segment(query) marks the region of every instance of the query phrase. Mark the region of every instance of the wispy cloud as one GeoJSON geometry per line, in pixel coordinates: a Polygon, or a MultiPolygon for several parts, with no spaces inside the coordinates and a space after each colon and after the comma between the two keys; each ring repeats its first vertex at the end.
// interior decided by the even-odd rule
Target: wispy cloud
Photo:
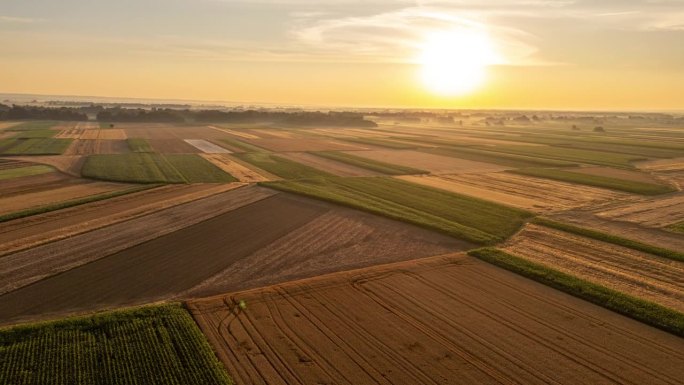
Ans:
{"type": "Polygon", "coordinates": [[[0,15],[0,22],[7,23],[15,23],[28,24],[42,21],[42,19],[30,18],[24,17],[6,16],[0,15]]]}

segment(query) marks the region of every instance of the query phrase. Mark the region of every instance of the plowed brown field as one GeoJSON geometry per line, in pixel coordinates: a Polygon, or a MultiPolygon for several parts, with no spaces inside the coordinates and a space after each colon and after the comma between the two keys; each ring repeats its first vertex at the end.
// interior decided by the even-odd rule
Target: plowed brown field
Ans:
{"type": "Polygon", "coordinates": [[[671,260],[640,252],[627,248],[536,225],[527,225],[524,230],[508,241],[504,249],[511,253],[532,261],[543,264],[592,282],[684,312],[684,263],[671,260]]]}
{"type": "Polygon", "coordinates": [[[429,171],[434,174],[478,173],[496,172],[510,169],[507,167],[486,163],[468,160],[436,155],[410,150],[375,150],[371,151],[357,151],[350,154],[375,160],[429,171]]]}
{"type": "Polygon", "coordinates": [[[478,174],[469,173],[454,175],[404,176],[398,177],[401,179],[462,194],[469,195],[503,204],[521,208],[540,213],[545,213],[566,210],[579,207],[592,206],[613,202],[620,199],[628,201],[638,199],[628,195],[608,190],[533,177],[517,175],[509,173],[490,173],[478,174]]]}
{"type": "Polygon", "coordinates": [[[591,384],[608,383],[631,384],[677,384],[684,375],[684,340],[466,256],[454,255],[348,272],[190,302],[189,308],[237,384],[500,384],[591,384]],[[247,310],[237,312],[238,300],[246,300],[247,310]]]}

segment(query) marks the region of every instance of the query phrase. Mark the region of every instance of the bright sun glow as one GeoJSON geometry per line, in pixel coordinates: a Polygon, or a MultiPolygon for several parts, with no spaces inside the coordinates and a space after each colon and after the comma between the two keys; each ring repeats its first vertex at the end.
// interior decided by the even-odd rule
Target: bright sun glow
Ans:
{"type": "Polygon", "coordinates": [[[456,30],[445,32],[438,32],[427,36],[419,60],[422,66],[422,78],[425,85],[433,92],[445,95],[462,95],[473,91],[484,82],[488,65],[494,64],[498,61],[498,57],[488,36],[483,32],[472,30],[456,30]]]}

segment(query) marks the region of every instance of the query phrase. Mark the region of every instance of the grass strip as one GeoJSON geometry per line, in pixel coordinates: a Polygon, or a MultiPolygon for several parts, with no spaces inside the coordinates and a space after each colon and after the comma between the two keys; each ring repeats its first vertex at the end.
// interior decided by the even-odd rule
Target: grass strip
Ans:
{"type": "Polygon", "coordinates": [[[682,222],[680,222],[672,224],[666,227],[670,230],[675,232],[684,233],[684,221],[682,222]]]}
{"type": "Polygon", "coordinates": [[[158,187],[157,185],[148,185],[144,186],[137,186],[132,188],[99,194],[67,201],[46,205],[0,215],[0,223],[8,221],[22,218],[62,209],[80,205],[102,200],[108,199],[136,192],[153,188],[158,187]]]}
{"type": "Polygon", "coordinates": [[[389,175],[401,175],[424,174],[430,173],[427,171],[404,166],[387,163],[366,158],[346,153],[333,151],[322,151],[318,152],[310,152],[313,154],[325,158],[362,168],[373,171],[389,175]]]}
{"type": "Polygon", "coordinates": [[[508,170],[508,172],[523,175],[543,178],[560,181],[585,185],[638,194],[643,195],[657,195],[677,191],[673,187],[665,185],[655,184],[614,178],[555,169],[537,168],[524,168],[526,169],[508,170]]]}
{"type": "Polygon", "coordinates": [[[237,150],[245,152],[255,152],[260,153],[269,152],[269,150],[246,142],[231,138],[222,138],[221,141],[227,144],[231,147],[237,150]]]}
{"type": "Polygon", "coordinates": [[[158,384],[162,385],[191,384],[206,384],[227,385],[233,383],[209,344],[189,313],[178,304],[158,306],[150,306],[77,317],[0,329],[0,384],[158,384]]]}
{"type": "Polygon", "coordinates": [[[595,230],[580,227],[555,221],[545,218],[538,217],[531,220],[532,223],[579,235],[605,242],[614,244],[650,254],[682,262],[684,262],[684,253],[679,252],[651,245],[640,242],[595,230]]]}
{"type": "Polygon", "coordinates": [[[0,170],[0,180],[11,179],[21,177],[29,176],[38,175],[54,171],[53,167],[42,165],[34,165],[36,166],[31,166],[12,168],[8,169],[0,170]]]}
{"type": "Polygon", "coordinates": [[[297,162],[292,160],[280,157],[270,153],[265,153],[234,153],[232,155],[240,159],[272,174],[284,179],[329,178],[336,176],[326,172],[297,162]]]}
{"type": "Polygon", "coordinates": [[[684,337],[684,314],[652,302],[637,298],[556,270],[547,266],[528,261],[495,248],[482,248],[469,251],[468,254],[490,263],[590,302],[679,336],[684,337]]]}
{"type": "Polygon", "coordinates": [[[495,146],[487,149],[488,151],[543,158],[571,162],[587,163],[592,164],[627,169],[633,169],[632,161],[644,160],[647,158],[639,156],[599,151],[586,150],[566,147],[540,146],[519,145],[517,146],[495,146]]]}
{"type": "Polygon", "coordinates": [[[571,167],[578,166],[578,164],[569,162],[527,156],[494,152],[483,150],[478,148],[464,147],[439,147],[441,148],[420,149],[420,151],[433,154],[446,156],[488,163],[498,164],[503,166],[518,167],[537,167],[541,166],[558,167],[571,167]]]}
{"type": "Polygon", "coordinates": [[[139,153],[150,153],[155,151],[153,149],[147,140],[142,138],[127,138],[127,144],[129,148],[132,152],[139,153]]]}
{"type": "Polygon", "coordinates": [[[388,177],[350,178],[334,177],[291,181],[261,182],[262,185],[284,191],[300,194],[350,207],[435,230],[462,240],[477,244],[491,244],[501,241],[517,231],[532,214],[525,211],[500,205],[468,196],[453,193],[388,177]]]}

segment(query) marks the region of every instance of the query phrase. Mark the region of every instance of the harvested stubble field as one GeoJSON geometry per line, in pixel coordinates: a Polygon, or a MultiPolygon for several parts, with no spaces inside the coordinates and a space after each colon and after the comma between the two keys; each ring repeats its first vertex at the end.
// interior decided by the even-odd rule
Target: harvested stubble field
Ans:
{"type": "Polygon", "coordinates": [[[4,182],[0,188],[0,214],[5,214],[22,210],[71,200],[93,195],[120,190],[130,187],[130,185],[115,183],[85,181],[53,173],[46,173],[39,175],[26,177],[4,182]]]}
{"type": "Polygon", "coordinates": [[[233,177],[200,156],[193,154],[174,154],[132,153],[130,154],[102,155],[91,155],[87,157],[81,171],[83,176],[96,179],[124,182],[141,183],[223,183],[237,181],[233,177]]]}
{"type": "Polygon", "coordinates": [[[431,229],[477,244],[489,244],[500,241],[513,234],[531,214],[525,211],[470,197],[391,178],[374,177],[370,178],[321,178],[296,181],[264,182],[267,186],[348,206],[431,229]]]}
{"type": "Polygon", "coordinates": [[[679,338],[469,257],[454,255],[342,273],[190,302],[189,306],[194,317],[237,383],[250,384],[336,383],[351,384],[457,383],[462,384],[507,383],[541,384],[554,383],[590,384],[603,383],[676,384],[684,374],[684,341],[679,338]],[[247,309],[236,312],[238,300],[246,301],[247,309]]]}
{"type": "Polygon", "coordinates": [[[227,154],[211,154],[203,153],[201,156],[237,179],[241,182],[258,182],[281,179],[280,178],[237,159],[227,154]]]}
{"type": "Polygon", "coordinates": [[[587,186],[580,186],[568,183],[524,176],[503,172],[496,173],[414,176],[402,176],[398,178],[419,184],[457,193],[476,197],[498,203],[532,211],[538,213],[544,213],[560,211],[586,206],[590,207],[620,200],[626,200],[633,199],[625,194],[587,186]]]}
{"type": "Polygon", "coordinates": [[[90,316],[0,330],[0,383],[36,385],[49,384],[61,385],[74,384],[159,384],[163,385],[188,384],[205,384],[228,385],[232,382],[201,333],[188,313],[178,305],[168,305],[134,309],[90,316]]]}
{"type": "Polygon", "coordinates": [[[232,153],[228,150],[215,144],[202,139],[185,139],[184,141],[189,144],[198,149],[201,153],[215,154],[232,153]]]}
{"type": "Polygon", "coordinates": [[[601,211],[596,214],[600,217],[617,221],[624,221],[636,223],[644,226],[661,228],[684,220],[684,193],[678,193],[666,197],[654,198],[616,207],[601,211]]]}
{"type": "Polygon", "coordinates": [[[411,150],[375,150],[371,151],[361,151],[349,152],[349,154],[381,162],[384,162],[417,169],[426,170],[434,174],[478,173],[495,172],[509,169],[508,167],[487,163],[437,155],[411,150]]]}
{"type": "Polygon", "coordinates": [[[323,178],[334,177],[334,175],[324,171],[283,157],[268,153],[242,153],[238,154],[234,154],[235,157],[281,178],[286,179],[319,178],[323,178]]]}
{"type": "Polygon", "coordinates": [[[663,172],[670,171],[679,171],[684,170],[684,157],[679,157],[677,158],[652,160],[641,162],[636,163],[636,166],[640,169],[652,171],[659,171],[663,172]]]}
{"type": "Polygon", "coordinates": [[[269,190],[241,188],[224,197],[212,197],[111,226],[0,258],[0,271],[8,271],[2,278],[3,282],[23,287],[0,296],[0,323],[5,323],[166,299],[215,294],[293,279],[315,276],[324,273],[444,253],[472,247],[465,243],[407,225],[283,193],[266,199],[269,190]],[[197,221],[200,216],[206,219],[188,226],[190,219],[197,221]],[[124,290],[120,284],[123,279],[128,283],[124,290]],[[178,223],[182,214],[184,223],[178,223]]]}
{"type": "Polygon", "coordinates": [[[313,153],[299,152],[288,152],[286,153],[280,153],[279,156],[326,172],[338,176],[347,176],[351,177],[366,176],[379,176],[384,174],[334,160],[318,156],[313,153]]]}
{"type": "Polygon", "coordinates": [[[549,228],[530,224],[505,244],[503,250],[533,262],[549,266],[560,271],[597,284],[680,311],[684,313],[684,263],[659,257],[609,243],[607,243],[549,228]]]}
{"type": "Polygon", "coordinates": [[[125,131],[121,129],[87,129],[83,131],[80,139],[87,140],[93,140],[97,139],[104,140],[124,140],[128,138],[125,131]]]}
{"type": "Polygon", "coordinates": [[[238,185],[193,184],[191,185],[170,185],[155,187],[141,191],[107,199],[0,223],[0,256],[5,255],[47,243],[70,237],[148,214],[239,187],[238,185]]]}

